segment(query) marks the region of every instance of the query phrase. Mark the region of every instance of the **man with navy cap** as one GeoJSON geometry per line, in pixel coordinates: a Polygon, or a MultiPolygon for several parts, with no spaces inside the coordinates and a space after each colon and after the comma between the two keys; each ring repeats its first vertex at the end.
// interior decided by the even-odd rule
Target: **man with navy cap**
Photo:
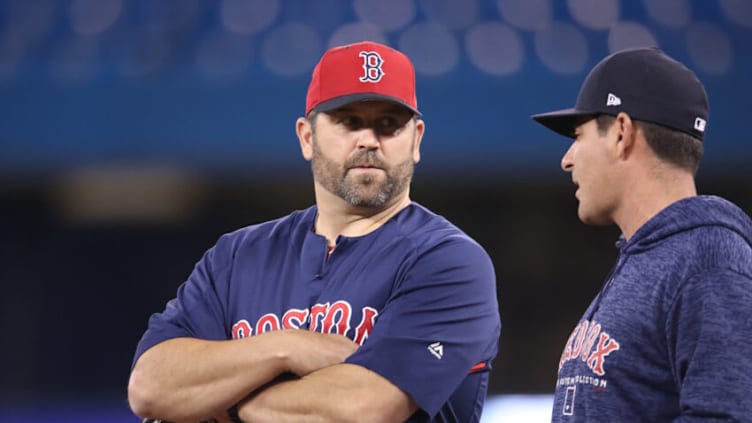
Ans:
{"type": "Polygon", "coordinates": [[[154,314],[136,350],[128,390],[131,409],[143,418],[183,422],[210,420],[254,423],[315,422],[479,422],[488,385],[491,363],[497,352],[501,325],[493,264],[482,247],[450,222],[409,199],[414,166],[419,160],[425,125],[418,110],[413,65],[406,55],[381,43],[363,42],[328,49],[313,71],[306,98],[305,115],[297,120],[295,128],[303,158],[311,163],[316,204],[269,222],[251,225],[223,236],[204,256],[163,312],[154,314]]]}
{"type": "Polygon", "coordinates": [[[697,195],[694,178],[702,155],[708,118],[708,103],[704,87],[692,71],[657,48],[636,48],[613,53],[597,64],[585,79],[574,108],[532,116],[535,121],[573,140],[560,165],[571,174],[579,203],[578,216],[585,224],[618,226],[623,233],[617,243],[619,257],[600,290],[569,337],[559,362],[552,422],[752,422],[752,224],[748,215],[721,197],[697,195]]]}

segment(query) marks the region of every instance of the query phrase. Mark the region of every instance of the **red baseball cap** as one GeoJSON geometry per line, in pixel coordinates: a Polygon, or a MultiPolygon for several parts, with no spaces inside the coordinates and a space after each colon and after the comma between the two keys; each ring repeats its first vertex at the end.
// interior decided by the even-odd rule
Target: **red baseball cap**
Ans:
{"type": "Polygon", "coordinates": [[[366,41],[332,48],[325,52],[314,69],[306,98],[306,117],[313,111],[326,112],[353,102],[371,100],[384,100],[394,102],[408,108],[417,115],[421,115],[417,108],[414,68],[410,60],[405,54],[387,46],[372,41],[366,41]]]}

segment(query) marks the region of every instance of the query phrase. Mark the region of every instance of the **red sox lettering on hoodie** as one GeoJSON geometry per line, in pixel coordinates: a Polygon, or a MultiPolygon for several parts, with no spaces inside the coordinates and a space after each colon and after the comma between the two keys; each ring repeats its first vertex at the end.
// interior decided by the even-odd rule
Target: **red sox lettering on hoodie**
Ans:
{"type": "Polygon", "coordinates": [[[559,365],[559,371],[567,361],[579,359],[585,362],[590,369],[596,374],[603,377],[606,373],[604,368],[606,357],[611,353],[620,349],[620,344],[606,332],[601,330],[601,325],[594,321],[583,320],[575,328],[570,336],[562,354],[559,365]]]}

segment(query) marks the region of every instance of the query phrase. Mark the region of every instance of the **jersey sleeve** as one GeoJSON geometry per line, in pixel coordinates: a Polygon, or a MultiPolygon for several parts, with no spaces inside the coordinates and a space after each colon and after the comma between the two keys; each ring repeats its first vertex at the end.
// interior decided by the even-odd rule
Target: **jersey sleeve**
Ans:
{"type": "Polygon", "coordinates": [[[368,368],[381,375],[410,395],[425,413],[433,417],[476,365],[488,366],[497,352],[501,324],[496,295],[496,281],[492,262],[486,253],[478,244],[466,237],[456,236],[415,257],[404,271],[404,276],[378,317],[373,330],[362,346],[345,361],[368,368]]]}
{"type": "Polygon", "coordinates": [[[742,421],[752,416],[752,399],[749,394],[752,390],[752,343],[752,278],[729,270],[715,269],[689,279],[677,296],[670,311],[667,323],[667,340],[675,378],[680,395],[681,421],[703,421],[702,416],[710,416],[737,421],[742,421]]]}
{"type": "Polygon", "coordinates": [[[132,365],[134,365],[143,352],[155,345],[172,338],[189,337],[210,340],[228,339],[223,321],[225,313],[228,274],[230,270],[228,246],[224,238],[204,254],[188,278],[177,290],[177,296],[167,303],[163,312],[150,315],[147,329],[138,344],[132,365]]]}

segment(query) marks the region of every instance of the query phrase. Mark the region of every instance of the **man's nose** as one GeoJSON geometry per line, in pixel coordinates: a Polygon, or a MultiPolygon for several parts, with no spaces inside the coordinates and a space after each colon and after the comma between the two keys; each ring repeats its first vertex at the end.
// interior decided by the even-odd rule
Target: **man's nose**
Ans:
{"type": "Polygon", "coordinates": [[[379,147],[379,137],[374,128],[367,127],[358,131],[357,140],[357,148],[364,148],[373,149],[379,147]]]}
{"type": "Polygon", "coordinates": [[[562,158],[561,163],[561,168],[566,172],[571,172],[574,166],[574,155],[575,145],[573,142],[572,144],[562,158]]]}

